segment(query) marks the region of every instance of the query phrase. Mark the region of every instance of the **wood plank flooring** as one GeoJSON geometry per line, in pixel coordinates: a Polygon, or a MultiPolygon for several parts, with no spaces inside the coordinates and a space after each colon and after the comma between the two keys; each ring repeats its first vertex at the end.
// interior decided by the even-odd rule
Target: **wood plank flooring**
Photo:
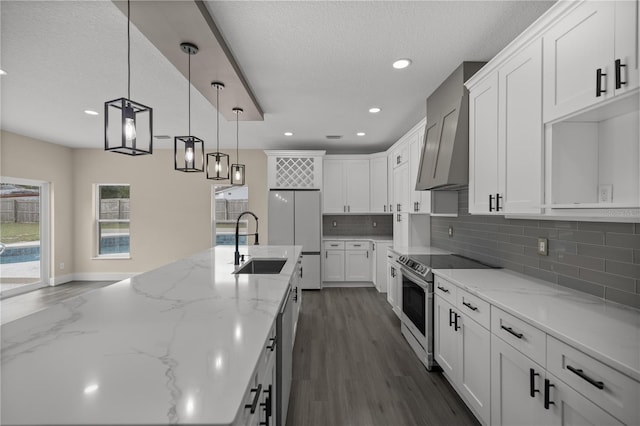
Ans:
{"type": "Polygon", "coordinates": [[[28,315],[51,306],[64,300],[114,283],[116,281],[74,281],[60,285],[44,287],[36,290],[2,299],[0,302],[0,325],[28,315]]]}
{"type": "Polygon", "coordinates": [[[293,358],[293,380],[287,422],[287,426],[326,426],[369,425],[392,426],[415,425],[475,425],[480,424],[440,373],[431,373],[426,370],[401,334],[399,321],[386,300],[386,296],[371,288],[326,288],[320,291],[304,291],[293,358]]]}

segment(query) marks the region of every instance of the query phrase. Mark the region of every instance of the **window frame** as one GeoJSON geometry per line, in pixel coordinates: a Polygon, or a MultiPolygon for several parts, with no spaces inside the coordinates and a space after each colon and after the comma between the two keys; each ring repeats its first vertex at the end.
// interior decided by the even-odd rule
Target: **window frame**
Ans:
{"type": "Polygon", "coordinates": [[[131,203],[131,184],[125,183],[99,183],[94,186],[95,190],[94,199],[94,226],[95,230],[94,234],[95,238],[95,254],[94,259],[131,259],[131,220],[130,216],[131,212],[131,204],[129,206],[129,219],[100,219],[101,187],[117,186],[129,188],[129,203],[131,203]],[[106,223],[128,223],[129,239],[129,250],[125,253],[101,253],[101,224],[106,223]]]}

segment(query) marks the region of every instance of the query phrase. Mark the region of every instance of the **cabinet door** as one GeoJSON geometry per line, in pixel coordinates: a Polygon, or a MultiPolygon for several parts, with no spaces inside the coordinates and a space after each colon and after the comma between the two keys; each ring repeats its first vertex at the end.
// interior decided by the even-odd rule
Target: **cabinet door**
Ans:
{"type": "Polygon", "coordinates": [[[640,44],[638,41],[638,29],[640,17],[640,6],[638,1],[626,0],[628,1],[616,1],[615,6],[615,35],[614,74],[614,94],[618,95],[638,87],[639,83],[639,74],[640,44]],[[619,72],[616,68],[618,59],[620,62],[620,67],[619,72]],[[615,80],[618,78],[615,74],[619,74],[619,83],[615,80]]]}
{"type": "Polygon", "coordinates": [[[491,334],[491,424],[508,426],[515,425],[548,425],[552,423],[551,412],[544,409],[544,383],[545,373],[544,369],[496,336],[491,334]]]}
{"type": "Polygon", "coordinates": [[[387,212],[395,212],[394,200],[395,199],[393,179],[394,175],[393,174],[394,165],[393,164],[393,155],[391,152],[387,157],[387,174],[388,178],[387,187],[387,199],[388,205],[387,212]]]}
{"type": "Polygon", "coordinates": [[[388,181],[387,176],[387,157],[378,157],[370,160],[370,212],[388,212],[387,193],[387,185],[388,181]]]}
{"type": "Polygon", "coordinates": [[[457,375],[459,371],[458,340],[457,332],[453,323],[455,311],[452,305],[444,300],[440,297],[436,295],[434,303],[435,308],[434,315],[434,349],[435,359],[443,370],[451,380],[456,381],[457,375]]]}
{"type": "Polygon", "coordinates": [[[369,250],[347,250],[345,253],[345,281],[371,281],[371,254],[369,250]]]}
{"type": "Polygon", "coordinates": [[[462,315],[458,320],[462,327],[459,331],[460,347],[460,371],[458,376],[460,381],[459,386],[466,399],[485,424],[490,424],[490,332],[466,315],[462,315]]]}
{"type": "Polygon", "coordinates": [[[345,277],[345,250],[326,250],[323,268],[323,281],[344,281],[345,277]]]}
{"type": "Polygon", "coordinates": [[[405,247],[409,245],[409,218],[408,213],[395,213],[393,216],[393,237],[394,245],[400,247],[405,247]]]}
{"type": "Polygon", "coordinates": [[[328,213],[341,213],[346,212],[345,194],[343,164],[343,160],[324,160],[323,183],[323,212],[328,213]]]}
{"type": "Polygon", "coordinates": [[[587,399],[572,388],[549,373],[547,373],[547,379],[552,386],[549,389],[549,399],[553,404],[550,405],[549,411],[553,413],[552,424],[560,426],[620,426],[624,424],[617,420],[595,404],[587,399]]]}
{"type": "Polygon", "coordinates": [[[406,163],[394,169],[394,211],[398,213],[403,212],[410,212],[409,177],[409,168],[407,163],[406,163]]]}
{"type": "Polygon", "coordinates": [[[387,300],[389,304],[393,307],[395,306],[396,292],[396,284],[395,277],[397,273],[397,268],[395,268],[391,262],[387,262],[387,282],[388,286],[387,293],[387,300]]]}
{"type": "Polygon", "coordinates": [[[387,292],[388,284],[386,254],[387,248],[391,245],[387,243],[383,243],[375,242],[374,244],[375,252],[375,284],[378,291],[383,293],[387,292]]]}
{"type": "Polygon", "coordinates": [[[498,190],[498,175],[499,171],[498,156],[498,76],[496,72],[469,92],[469,151],[470,159],[469,182],[469,213],[488,214],[491,210],[495,212],[496,203],[495,196],[498,190]]]}
{"type": "Polygon", "coordinates": [[[348,160],[344,161],[344,168],[346,192],[346,200],[347,212],[354,213],[358,213],[369,212],[370,206],[370,201],[369,196],[370,192],[369,183],[369,159],[363,160],[348,160]]]}
{"type": "Polygon", "coordinates": [[[614,51],[614,15],[615,5],[613,1],[588,1],[580,4],[552,27],[544,36],[544,108],[543,113],[545,123],[599,102],[613,94],[614,59],[612,55],[614,51]],[[597,96],[598,79],[604,92],[597,96]],[[598,70],[607,75],[598,76],[598,70]]]}
{"type": "Polygon", "coordinates": [[[430,191],[419,191],[415,190],[416,182],[417,181],[423,144],[423,136],[424,132],[419,132],[411,139],[410,146],[410,174],[409,178],[410,198],[409,212],[414,213],[430,213],[430,208],[431,202],[430,191]]]}
{"type": "Polygon", "coordinates": [[[542,99],[542,40],[536,40],[499,70],[499,147],[500,171],[504,173],[498,184],[503,197],[504,213],[524,213],[537,214],[541,213],[543,178],[542,155],[543,150],[542,99]]]}

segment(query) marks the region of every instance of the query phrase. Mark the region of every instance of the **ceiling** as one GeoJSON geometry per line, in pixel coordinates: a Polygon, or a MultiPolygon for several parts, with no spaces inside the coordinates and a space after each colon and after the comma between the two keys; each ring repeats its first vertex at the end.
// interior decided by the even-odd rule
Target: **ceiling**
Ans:
{"type": "MultiPolygon", "coordinates": [[[[240,122],[240,148],[271,149],[325,149],[331,153],[369,153],[386,149],[425,116],[425,98],[463,61],[489,60],[554,3],[534,1],[204,1],[264,114],[264,121],[240,122]],[[414,64],[400,71],[391,67],[393,60],[410,57],[414,64]],[[378,115],[367,112],[373,105],[383,109],[378,115]],[[326,135],[343,135],[341,140],[327,140],[326,135]],[[283,136],[289,130],[294,136],[283,136]]],[[[103,148],[103,103],[126,95],[126,16],[109,0],[65,1],[1,1],[1,42],[0,67],[8,73],[0,78],[1,126],[6,130],[70,147],[103,148]],[[84,114],[85,108],[100,112],[97,117],[84,114]]],[[[131,99],[154,108],[154,135],[168,135],[172,138],[153,142],[155,148],[171,148],[173,136],[187,134],[187,79],[133,26],[131,33],[131,99]]],[[[205,140],[206,149],[215,149],[216,109],[200,92],[191,90],[191,133],[205,140]]],[[[235,147],[236,123],[220,118],[220,148],[235,147]]],[[[220,96],[221,110],[243,105],[225,104],[224,90],[220,96]]]]}

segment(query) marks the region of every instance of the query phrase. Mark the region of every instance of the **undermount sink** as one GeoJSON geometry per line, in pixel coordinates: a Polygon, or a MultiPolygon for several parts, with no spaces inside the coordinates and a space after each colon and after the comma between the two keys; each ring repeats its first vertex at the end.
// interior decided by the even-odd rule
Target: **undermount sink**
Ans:
{"type": "Polygon", "coordinates": [[[285,259],[253,259],[249,261],[236,271],[235,270],[234,274],[277,274],[281,271],[287,260],[285,259]]]}

